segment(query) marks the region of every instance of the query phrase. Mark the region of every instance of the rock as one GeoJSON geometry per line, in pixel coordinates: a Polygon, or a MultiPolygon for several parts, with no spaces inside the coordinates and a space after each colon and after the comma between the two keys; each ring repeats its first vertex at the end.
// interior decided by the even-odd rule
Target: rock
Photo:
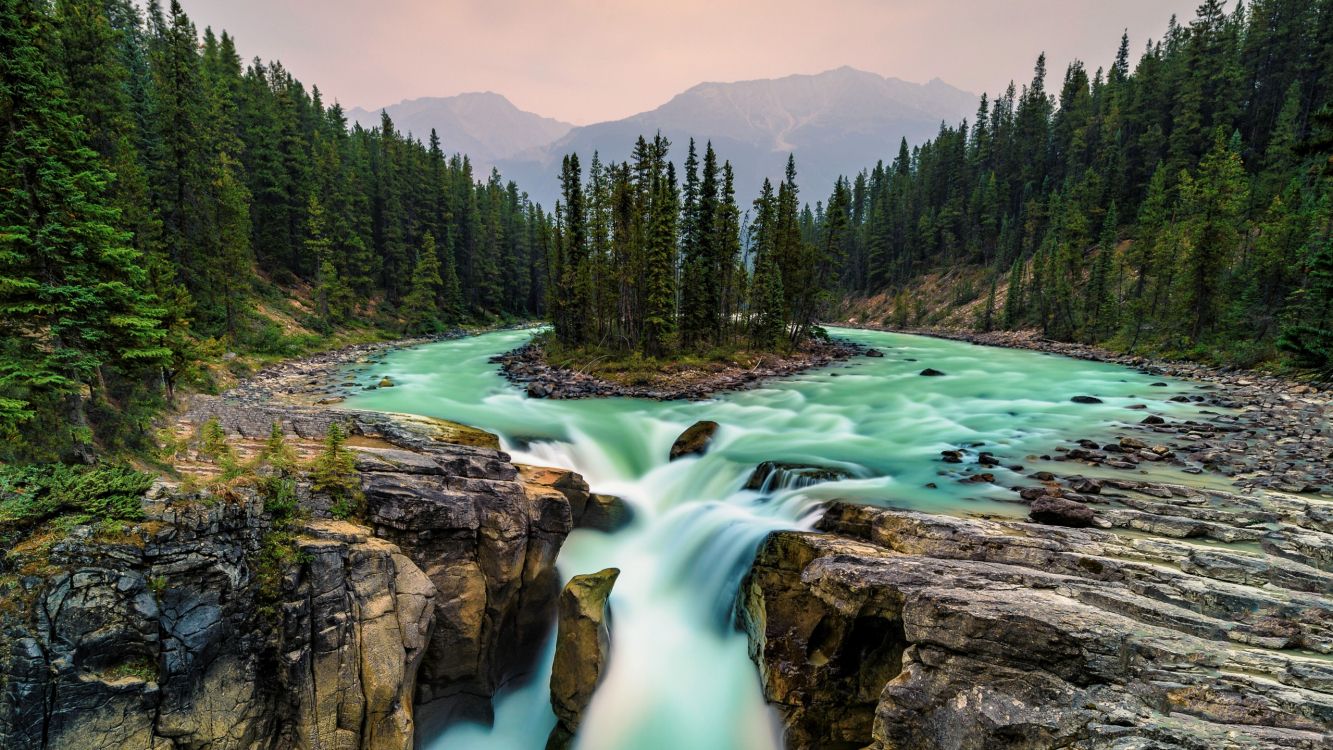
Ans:
{"type": "Polygon", "coordinates": [[[782,713],[786,747],[891,749],[1076,747],[1100,750],[1212,748],[1227,750],[1262,748],[1322,749],[1333,726],[1333,671],[1326,662],[1329,575],[1295,568],[1277,557],[1165,539],[1120,536],[1111,532],[943,516],[834,503],[817,526],[824,533],[778,532],[767,538],[742,586],[738,611],[760,671],[764,694],[782,713]],[[1302,653],[1297,643],[1319,642],[1321,654],[1302,653]],[[1285,577],[1299,569],[1317,576],[1298,583],[1285,577]]]}
{"type": "Polygon", "coordinates": [[[1150,415],[1141,420],[1140,424],[1147,425],[1160,425],[1165,423],[1165,421],[1162,417],[1155,415],[1150,415]]]}
{"type": "Polygon", "coordinates": [[[769,492],[780,489],[791,489],[809,486],[816,484],[846,479],[851,476],[847,471],[839,469],[815,465],[775,462],[766,461],[760,464],[751,474],[743,489],[769,492]]]}
{"type": "Polygon", "coordinates": [[[941,371],[936,370],[932,368],[926,368],[919,373],[921,376],[936,377],[945,375],[945,373],[941,371]]]}
{"type": "Polygon", "coordinates": [[[1070,489],[1077,493],[1094,495],[1100,494],[1104,483],[1098,479],[1082,477],[1070,477],[1069,484],[1070,489]]]}
{"type": "Polygon", "coordinates": [[[394,387],[395,385],[394,381],[387,376],[380,378],[377,384],[379,388],[387,388],[394,387]]]}
{"type": "Polygon", "coordinates": [[[1039,523],[1071,527],[1085,527],[1091,525],[1095,516],[1094,511],[1081,503],[1059,497],[1043,496],[1033,501],[1029,514],[1032,519],[1039,523]]]}
{"type": "Polygon", "coordinates": [[[617,496],[604,494],[590,494],[584,512],[576,523],[576,528],[589,528],[607,532],[615,532],[630,524],[634,517],[633,508],[624,499],[617,496]]]}
{"type": "Polygon", "coordinates": [[[1083,395],[1078,395],[1071,398],[1071,401],[1075,403],[1086,404],[1099,404],[1104,402],[1101,399],[1093,396],[1083,395]]]}
{"type": "MultiPolygon", "coordinates": [[[[445,442],[449,436],[485,443],[478,435],[432,420],[362,412],[246,404],[200,396],[185,419],[191,426],[216,416],[243,459],[260,446],[277,420],[300,453],[314,452],[331,424],[342,424],[353,438],[365,501],[364,524],[329,519],[328,501],[298,482],[296,497],[310,519],[276,536],[255,488],[241,484],[215,496],[161,484],[146,507],[148,518],[120,536],[105,539],[78,531],[46,552],[40,573],[0,593],[0,672],[8,678],[0,695],[0,746],[10,750],[72,750],[92,747],[265,749],[280,730],[286,747],[406,750],[414,745],[416,705],[445,698],[478,711],[489,711],[489,696],[510,677],[526,670],[552,618],[560,588],[554,562],[572,522],[569,498],[560,491],[523,483],[509,457],[492,447],[445,442]],[[272,558],[272,543],[287,551],[272,558]]],[[[11,555],[2,565],[25,564],[11,555]]]]}
{"type": "Polygon", "coordinates": [[[962,463],[963,455],[961,451],[955,450],[945,450],[941,452],[941,460],[946,463],[951,463],[955,464],[962,463]]]}
{"type": "Polygon", "coordinates": [[[706,452],[719,426],[716,422],[706,420],[697,422],[685,430],[674,442],[670,449],[669,460],[673,461],[679,458],[690,455],[700,455],[706,452]]]}
{"type": "Polygon", "coordinates": [[[840,362],[867,351],[865,347],[836,340],[811,339],[804,342],[793,351],[765,356],[757,365],[738,362],[721,363],[721,366],[671,368],[631,382],[602,378],[565,367],[549,364],[540,345],[533,343],[491,358],[510,382],[520,385],[534,398],[570,399],[617,396],[658,400],[703,399],[717,392],[748,389],[770,378],[788,375],[840,362]]]}
{"type": "Polygon", "coordinates": [[[556,648],[550,683],[552,707],[557,717],[557,724],[547,741],[547,748],[554,750],[569,747],[604,672],[610,655],[609,596],[620,571],[614,567],[596,573],[572,577],[560,595],[556,648]]]}
{"type": "Polygon", "coordinates": [[[875,348],[867,348],[865,351],[865,356],[872,358],[881,358],[885,357],[884,352],[879,349],[875,348]]]}

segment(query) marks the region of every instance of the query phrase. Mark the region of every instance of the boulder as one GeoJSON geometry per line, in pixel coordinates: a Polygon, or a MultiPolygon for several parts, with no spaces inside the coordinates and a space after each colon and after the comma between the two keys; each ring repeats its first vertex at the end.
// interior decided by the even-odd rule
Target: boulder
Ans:
{"type": "Polygon", "coordinates": [[[549,737],[546,747],[550,750],[562,749],[570,746],[581,720],[606,669],[611,647],[608,598],[620,571],[614,568],[608,568],[597,573],[574,576],[560,594],[556,647],[550,685],[552,708],[557,717],[557,724],[549,737]]]}
{"type": "Polygon", "coordinates": [[[1039,497],[1032,502],[1029,514],[1031,518],[1039,523],[1071,527],[1085,527],[1091,525],[1095,516],[1092,509],[1081,503],[1059,497],[1046,495],[1039,497]]]}
{"type": "Polygon", "coordinates": [[[876,348],[867,348],[865,351],[865,356],[872,358],[881,358],[885,357],[884,352],[876,348]]]}
{"type": "Polygon", "coordinates": [[[589,495],[583,514],[576,522],[576,528],[588,528],[608,532],[618,531],[632,522],[634,517],[633,508],[622,498],[613,495],[593,493],[589,495]]]}
{"type": "Polygon", "coordinates": [[[1086,404],[1098,404],[1103,403],[1102,399],[1093,396],[1083,395],[1078,395],[1071,398],[1071,401],[1075,403],[1086,404]]]}
{"type": "Polygon", "coordinates": [[[926,368],[919,373],[921,376],[934,377],[944,376],[946,374],[944,372],[931,368],[926,368]]]}
{"type": "Polygon", "coordinates": [[[746,490],[767,491],[804,487],[820,483],[843,480],[851,476],[846,470],[809,464],[789,463],[767,461],[760,464],[751,474],[744,486],[746,490]]]}
{"type": "Polygon", "coordinates": [[[705,420],[695,423],[685,430],[674,442],[670,449],[669,460],[673,461],[688,455],[699,455],[706,452],[719,426],[717,422],[705,420]]]}

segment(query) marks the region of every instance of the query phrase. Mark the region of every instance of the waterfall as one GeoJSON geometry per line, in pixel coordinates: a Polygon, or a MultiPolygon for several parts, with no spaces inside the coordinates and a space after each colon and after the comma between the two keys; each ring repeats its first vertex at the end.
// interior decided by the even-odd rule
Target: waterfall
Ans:
{"type": "MultiPolygon", "coordinates": [[[[1149,394],[1149,378],[1124,368],[1038,354],[879,332],[834,331],[885,352],[885,358],[860,358],[703,402],[657,402],[629,399],[550,401],[529,399],[499,376],[488,357],[522,344],[527,332],[502,332],[395,352],[383,364],[356,374],[367,382],[387,373],[398,387],[366,392],[347,403],[356,408],[410,412],[468,423],[496,433],[517,462],[569,468],[582,474],[595,492],[618,495],[633,507],[632,522],[614,533],[578,529],[569,536],[558,561],[563,578],[612,566],[622,571],[611,597],[612,649],[609,666],[576,738],[578,750],[650,750],[687,747],[696,750],[777,750],[781,745],[776,713],[764,703],[756,669],[748,659],[746,638],[732,624],[736,592],[759,544],[773,530],[810,527],[822,502],[834,498],[945,512],[1020,515],[1027,510],[1002,486],[958,480],[981,470],[974,461],[980,449],[1031,472],[1035,455],[1071,438],[1108,436],[1116,420],[1130,413],[1124,407],[1149,394]],[[706,454],[667,462],[669,447],[679,433],[701,418],[721,424],[706,454]],[[960,450],[962,463],[941,463],[943,450],[960,450]],[[1095,394],[1102,404],[1073,404],[1071,396],[1095,394]],[[943,378],[918,376],[926,365],[947,373],[943,378]]],[[[541,750],[554,721],[547,692],[553,645],[548,643],[538,673],[496,695],[494,725],[456,724],[418,742],[425,750],[541,750]]],[[[1186,407],[1163,400],[1186,386],[1174,384],[1152,393],[1155,413],[1186,407]]]]}

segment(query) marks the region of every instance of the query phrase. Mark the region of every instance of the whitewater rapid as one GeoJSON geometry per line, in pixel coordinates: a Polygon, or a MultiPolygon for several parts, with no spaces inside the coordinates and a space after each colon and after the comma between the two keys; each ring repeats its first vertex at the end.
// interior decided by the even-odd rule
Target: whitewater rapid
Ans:
{"type": "MultiPolygon", "coordinates": [[[[563,579],[613,566],[623,571],[612,593],[612,651],[610,665],[575,740],[578,750],[777,750],[782,747],[776,714],[762,699],[756,666],[748,659],[746,637],[733,626],[735,591],[762,539],[773,530],[809,527],[824,500],[840,499],[950,513],[1021,515],[1010,491],[995,485],[957,482],[962,472],[978,468],[941,463],[940,452],[965,446],[994,453],[1005,464],[1036,468],[1035,457],[1072,438],[1108,436],[1117,424],[1187,409],[1167,399],[1191,388],[1112,365],[898,334],[834,329],[834,334],[883,350],[885,358],[862,357],[703,402],[657,402],[632,399],[557,401],[530,399],[503,379],[488,358],[522,344],[531,332],[500,332],[393,352],[383,363],[354,373],[367,384],[389,375],[397,387],[366,391],[347,402],[348,407],[413,413],[459,421],[496,433],[516,462],[573,469],[583,475],[594,491],[623,497],[633,508],[633,522],[615,533],[576,529],[565,543],[557,563],[563,579]],[[756,466],[765,461],[815,464],[845,470],[848,480],[764,492],[742,489],[756,466]],[[702,418],[722,425],[706,455],[667,462],[669,447],[682,430],[702,418]],[[1096,395],[1101,404],[1074,404],[1075,395],[1096,395]],[[926,366],[946,373],[942,378],[918,375],[926,366]]],[[[536,674],[496,696],[494,725],[457,723],[418,742],[425,750],[541,750],[555,721],[547,689],[553,645],[548,641],[536,674]]]]}

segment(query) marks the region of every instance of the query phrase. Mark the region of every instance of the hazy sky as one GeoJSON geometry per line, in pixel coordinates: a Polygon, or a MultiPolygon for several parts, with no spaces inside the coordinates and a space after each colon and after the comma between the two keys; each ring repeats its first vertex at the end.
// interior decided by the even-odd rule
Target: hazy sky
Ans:
{"type": "Polygon", "coordinates": [[[728,81],[817,72],[845,65],[921,83],[935,77],[975,93],[999,91],[1009,80],[1028,81],[1037,52],[1046,50],[1054,76],[1073,58],[1083,59],[1091,69],[1110,64],[1122,29],[1128,29],[1135,58],[1149,37],[1160,37],[1172,12],[1189,20],[1198,0],[181,0],[197,26],[232,31],[244,58],[280,59],[300,79],[348,106],[380,107],[408,98],[490,90],[507,95],[518,107],[578,124],[619,118],[655,107],[700,81],[728,81]]]}

